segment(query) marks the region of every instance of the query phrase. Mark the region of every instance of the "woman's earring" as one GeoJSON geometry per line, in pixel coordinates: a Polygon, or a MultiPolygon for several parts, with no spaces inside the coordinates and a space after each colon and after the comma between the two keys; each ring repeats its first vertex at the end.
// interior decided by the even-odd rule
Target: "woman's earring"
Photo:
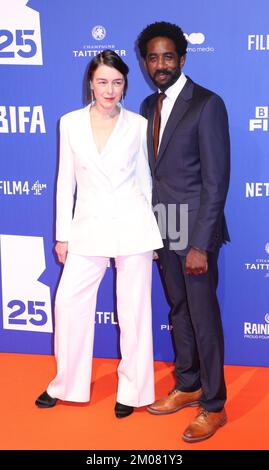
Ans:
{"type": "Polygon", "coordinates": [[[124,108],[124,93],[122,93],[121,99],[121,103],[124,108]]]}
{"type": "Polygon", "coordinates": [[[95,101],[94,100],[94,93],[92,88],[91,87],[90,92],[91,102],[95,101]]]}

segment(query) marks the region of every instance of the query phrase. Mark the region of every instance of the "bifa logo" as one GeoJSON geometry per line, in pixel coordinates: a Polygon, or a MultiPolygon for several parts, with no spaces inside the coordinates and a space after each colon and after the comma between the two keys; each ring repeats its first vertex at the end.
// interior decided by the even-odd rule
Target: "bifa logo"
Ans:
{"type": "Polygon", "coordinates": [[[268,131],[268,106],[256,106],[255,111],[255,119],[250,119],[249,122],[249,131],[252,132],[258,130],[265,131],[263,132],[268,131]]]}
{"type": "Polygon", "coordinates": [[[2,276],[2,293],[3,329],[40,332],[52,332],[51,298],[49,287],[39,280],[40,276],[46,269],[43,238],[27,236],[0,235],[1,268],[2,276]]]}
{"type": "Polygon", "coordinates": [[[15,65],[43,65],[42,52],[41,35],[39,13],[27,6],[28,0],[0,0],[0,9],[1,13],[0,20],[0,64],[15,65]]]}
{"type": "Polygon", "coordinates": [[[44,114],[42,104],[37,106],[17,106],[19,107],[11,106],[0,106],[0,133],[46,133],[44,114]]]}

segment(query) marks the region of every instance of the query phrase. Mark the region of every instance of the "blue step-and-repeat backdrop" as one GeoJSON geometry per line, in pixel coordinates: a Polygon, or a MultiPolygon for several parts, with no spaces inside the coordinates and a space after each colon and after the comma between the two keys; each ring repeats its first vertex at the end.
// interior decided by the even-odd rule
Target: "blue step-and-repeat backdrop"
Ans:
{"type": "MultiPolygon", "coordinates": [[[[62,114],[83,106],[83,79],[88,62],[99,52],[106,48],[114,49],[130,66],[129,87],[124,106],[137,112],[143,98],[152,92],[150,84],[144,75],[135,46],[137,35],[149,23],[163,20],[177,23],[183,28],[189,43],[185,73],[198,83],[215,91],[222,96],[228,108],[232,147],[232,169],[230,190],[226,210],[232,242],[221,249],[219,296],[224,324],[227,364],[269,365],[269,215],[268,211],[269,189],[269,131],[268,122],[269,92],[269,0],[228,0],[224,2],[213,0],[171,0],[165,4],[160,0],[149,0],[143,2],[84,0],[69,1],[63,0],[0,0],[0,262],[1,268],[0,291],[0,351],[48,354],[53,353],[53,302],[61,268],[57,263],[53,252],[55,223],[55,185],[58,161],[58,122],[62,114]]],[[[95,357],[117,357],[119,353],[117,319],[114,313],[114,270],[111,262],[99,292],[96,319],[95,357]]],[[[155,360],[174,360],[168,317],[168,308],[156,267],[154,265],[153,299],[153,317],[155,360]]]]}

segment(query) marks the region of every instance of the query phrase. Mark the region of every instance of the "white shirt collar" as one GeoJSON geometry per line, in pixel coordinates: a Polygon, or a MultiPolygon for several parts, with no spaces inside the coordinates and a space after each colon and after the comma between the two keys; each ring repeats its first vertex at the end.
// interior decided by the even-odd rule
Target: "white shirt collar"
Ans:
{"type": "MultiPolygon", "coordinates": [[[[187,79],[183,72],[181,72],[181,74],[177,81],[166,90],[165,91],[166,97],[174,102],[177,98],[179,94],[182,90],[187,80],[187,79]]],[[[157,90],[160,92],[161,92],[161,90],[157,90]]]]}

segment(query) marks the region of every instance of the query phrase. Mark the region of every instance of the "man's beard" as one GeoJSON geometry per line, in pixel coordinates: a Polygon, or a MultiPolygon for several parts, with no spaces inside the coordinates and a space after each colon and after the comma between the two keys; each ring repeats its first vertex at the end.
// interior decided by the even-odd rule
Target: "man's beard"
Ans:
{"type": "Polygon", "coordinates": [[[160,90],[164,91],[169,88],[169,87],[175,83],[181,74],[181,72],[180,68],[177,68],[176,70],[172,72],[170,71],[160,69],[156,70],[156,71],[153,77],[151,77],[153,82],[160,90]],[[157,76],[161,73],[170,77],[169,80],[164,83],[159,83],[156,79],[157,76]]]}

